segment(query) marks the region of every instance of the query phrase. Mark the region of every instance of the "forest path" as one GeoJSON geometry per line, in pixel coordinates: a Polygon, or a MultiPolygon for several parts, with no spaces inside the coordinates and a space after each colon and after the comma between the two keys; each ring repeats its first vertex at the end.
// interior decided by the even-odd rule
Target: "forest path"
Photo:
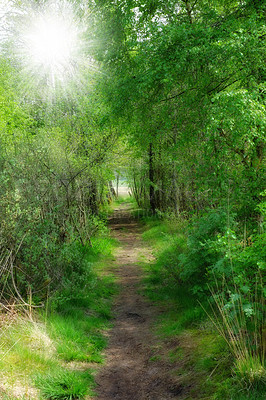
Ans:
{"type": "Polygon", "coordinates": [[[154,359],[154,351],[158,345],[158,339],[152,331],[153,324],[160,311],[147,300],[141,293],[141,284],[144,273],[138,263],[140,256],[152,260],[151,249],[145,247],[141,240],[141,225],[132,218],[128,204],[122,204],[115,212],[109,223],[114,237],[119,240],[120,246],[116,255],[116,273],[120,287],[120,293],[115,303],[114,314],[114,326],[109,334],[109,345],[106,351],[106,362],[96,377],[98,400],[153,400],[182,399],[183,388],[178,381],[178,376],[174,376],[171,372],[173,366],[165,361],[154,359]]]}

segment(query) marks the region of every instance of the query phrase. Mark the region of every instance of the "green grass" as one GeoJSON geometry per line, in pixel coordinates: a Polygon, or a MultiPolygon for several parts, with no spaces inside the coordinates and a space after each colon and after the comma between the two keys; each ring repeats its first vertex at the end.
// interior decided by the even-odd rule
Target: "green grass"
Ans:
{"type": "Polygon", "coordinates": [[[78,287],[66,286],[62,292],[55,295],[50,301],[48,311],[34,315],[34,322],[22,317],[17,317],[9,327],[6,322],[0,336],[0,398],[16,400],[14,399],[71,400],[83,399],[87,395],[92,395],[94,386],[94,370],[92,366],[103,362],[103,350],[107,344],[105,332],[111,326],[112,312],[112,300],[117,291],[114,275],[112,271],[115,267],[113,263],[114,259],[112,253],[116,243],[106,231],[101,235],[92,239],[93,248],[89,248],[85,258],[88,264],[88,281],[78,287]],[[19,392],[19,396],[15,393],[19,392]]]}
{"type": "MultiPolygon", "coordinates": [[[[114,201],[112,204],[114,206],[119,205],[125,203],[132,204],[133,206],[137,204],[135,198],[132,196],[125,196],[119,195],[114,201]]],[[[134,206],[133,208],[135,208],[134,206]]]]}
{"type": "Polygon", "coordinates": [[[141,263],[146,273],[144,281],[145,293],[152,301],[159,304],[164,307],[164,314],[159,318],[158,325],[158,331],[165,336],[172,336],[182,332],[186,328],[191,327],[206,318],[206,314],[198,302],[196,297],[191,294],[186,286],[180,284],[178,277],[176,272],[178,268],[177,257],[180,251],[184,251],[186,247],[186,241],[185,230],[186,222],[180,221],[161,221],[155,218],[149,218],[145,220],[148,229],[143,233],[142,237],[154,250],[153,252],[156,258],[152,264],[146,263],[141,263]]]}
{"type": "Polygon", "coordinates": [[[95,386],[92,373],[90,370],[86,371],[71,371],[57,368],[54,372],[44,376],[42,375],[36,375],[34,381],[36,386],[40,391],[41,395],[46,399],[53,400],[75,400],[84,399],[85,396],[89,394],[92,396],[93,392],[92,388],[95,386]]]}
{"type": "Polygon", "coordinates": [[[49,319],[49,326],[48,330],[56,343],[57,353],[62,360],[69,361],[74,361],[100,362],[102,361],[101,352],[106,345],[106,341],[100,331],[101,330],[109,325],[101,318],[94,317],[89,315],[82,318],[77,315],[69,316],[64,316],[56,314],[49,319]]]}
{"type": "Polygon", "coordinates": [[[201,305],[197,297],[191,293],[189,285],[180,281],[179,269],[183,267],[179,265],[178,254],[186,252],[187,235],[186,230],[187,221],[178,220],[161,220],[157,217],[148,217],[143,216],[142,220],[145,227],[145,231],[142,236],[144,241],[153,248],[155,259],[151,264],[145,260],[140,262],[145,272],[145,277],[143,283],[145,295],[163,310],[156,323],[156,328],[162,349],[166,348],[165,344],[173,342],[173,346],[165,354],[165,350],[155,354],[154,359],[165,357],[173,366],[173,373],[178,375],[183,385],[189,387],[189,393],[187,399],[232,400],[261,400],[266,397],[262,389],[263,381],[260,376],[258,387],[245,387],[243,379],[234,372],[234,360],[225,341],[214,328],[202,306],[209,311],[209,303],[201,298],[201,305]]]}
{"type": "Polygon", "coordinates": [[[106,341],[103,332],[110,327],[110,320],[112,316],[111,308],[113,296],[117,290],[112,277],[108,276],[103,276],[97,280],[90,294],[79,304],[69,302],[60,307],[60,313],[53,313],[49,318],[47,326],[51,336],[56,344],[58,354],[63,360],[68,361],[76,360],[79,361],[96,362],[97,363],[102,362],[101,352],[106,345],[106,341]]]}

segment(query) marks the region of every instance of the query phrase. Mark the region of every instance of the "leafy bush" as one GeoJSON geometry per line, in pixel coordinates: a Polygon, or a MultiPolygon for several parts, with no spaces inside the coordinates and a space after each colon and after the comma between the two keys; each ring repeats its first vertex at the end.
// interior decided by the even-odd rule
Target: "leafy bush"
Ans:
{"type": "Polygon", "coordinates": [[[207,274],[210,267],[217,263],[219,259],[223,258],[223,253],[222,249],[212,247],[214,242],[219,234],[225,234],[228,220],[227,213],[221,209],[219,210],[212,210],[201,218],[195,221],[189,229],[189,232],[186,247],[182,244],[181,248],[177,243],[176,252],[174,256],[175,249],[173,248],[173,253],[170,257],[170,263],[172,258],[176,267],[179,278],[183,283],[188,284],[193,292],[199,294],[207,291],[207,274]]]}
{"type": "Polygon", "coordinates": [[[90,279],[91,272],[89,258],[90,249],[89,245],[84,246],[73,237],[68,240],[62,242],[60,229],[50,220],[46,220],[30,226],[27,233],[24,238],[20,250],[17,255],[16,266],[19,267],[16,272],[16,282],[22,295],[26,297],[28,287],[31,287],[34,301],[37,303],[46,300],[48,290],[50,294],[59,289],[65,290],[70,287],[78,289],[83,288],[90,279]]]}
{"type": "MultiPolygon", "coordinates": [[[[185,237],[184,230],[170,233],[165,221],[158,223],[142,235],[144,238],[152,242],[156,250],[157,256],[156,262],[147,268],[146,291],[151,299],[164,302],[171,311],[165,312],[160,320],[164,335],[177,335],[185,328],[191,328],[203,321],[209,315],[217,329],[227,345],[228,357],[230,351],[234,374],[229,378],[227,383],[217,388],[217,398],[237,399],[241,390],[243,400],[250,399],[249,394],[259,400],[263,398],[261,394],[265,383],[265,361],[264,357],[265,345],[262,339],[265,326],[265,311],[264,304],[265,292],[263,279],[266,265],[266,235],[263,224],[260,225],[259,233],[255,232],[247,237],[241,237],[239,226],[234,220],[234,216],[230,215],[224,209],[212,210],[192,222],[185,237]]],[[[212,369],[217,370],[212,360],[206,359],[206,365],[210,365],[212,369]]],[[[264,203],[259,208],[263,215],[266,209],[264,203]]]]}

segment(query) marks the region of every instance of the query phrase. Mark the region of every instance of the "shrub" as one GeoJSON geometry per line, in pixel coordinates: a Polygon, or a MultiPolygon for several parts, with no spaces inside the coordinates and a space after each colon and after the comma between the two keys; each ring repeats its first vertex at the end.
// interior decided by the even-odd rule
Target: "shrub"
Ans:
{"type": "Polygon", "coordinates": [[[213,243],[219,235],[225,234],[228,222],[228,214],[222,209],[208,211],[208,213],[193,223],[190,229],[187,242],[187,248],[186,252],[179,255],[178,258],[180,265],[180,277],[183,282],[189,284],[193,293],[206,293],[207,289],[207,274],[210,267],[216,264],[219,260],[223,260],[223,249],[218,247],[214,248],[213,243]]]}

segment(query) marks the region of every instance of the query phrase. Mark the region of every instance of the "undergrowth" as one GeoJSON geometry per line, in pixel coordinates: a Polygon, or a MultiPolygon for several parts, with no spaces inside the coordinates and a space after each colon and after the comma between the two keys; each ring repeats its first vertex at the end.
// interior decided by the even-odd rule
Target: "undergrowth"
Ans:
{"type": "Polygon", "coordinates": [[[145,228],[143,239],[153,247],[155,258],[153,263],[142,263],[146,274],[144,285],[146,295],[163,309],[156,326],[159,335],[165,343],[169,342],[179,343],[167,353],[167,359],[178,364],[177,374],[181,376],[182,383],[188,386],[191,400],[197,398],[243,400],[264,398],[265,376],[264,360],[256,355],[262,347],[254,348],[256,343],[260,346],[258,339],[253,346],[253,330],[257,335],[262,324],[261,297],[261,287],[258,283],[256,291],[252,286],[256,262],[259,266],[263,264],[263,251],[255,252],[263,238],[254,238],[253,246],[243,248],[235,233],[227,229],[228,217],[221,211],[212,211],[191,223],[182,219],[147,217],[142,218],[145,228]],[[232,351],[231,340],[239,343],[242,336],[242,349],[250,349],[246,354],[232,351]],[[243,268],[243,260],[250,264],[250,270],[243,268]],[[225,289],[224,278],[227,273],[229,282],[225,289]],[[223,303],[217,304],[218,293],[223,303]],[[232,305],[234,297],[239,302],[232,305]],[[217,320],[220,324],[221,330],[217,329],[217,320]],[[249,301],[252,297],[256,304],[249,301]],[[241,303],[241,307],[235,306],[241,303]]]}
{"type": "Polygon", "coordinates": [[[17,310],[9,324],[4,319],[0,339],[0,375],[1,379],[0,396],[6,400],[24,399],[77,400],[93,393],[95,370],[98,364],[103,362],[102,352],[107,343],[104,333],[110,326],[112,298],[117,291],[114,276],[111,271],[113,259],[112,252],[117,243],[109,235],[105,229],[101,234],[91,239],[92,247],[87,247],[84,251],[83,263],[87,265],[88,273],[85,280],[77,277],[74,282],[66,278],[62,289],[58,292],[53,293],[44,311],[33,314],[30,320],[17,310]]]}

